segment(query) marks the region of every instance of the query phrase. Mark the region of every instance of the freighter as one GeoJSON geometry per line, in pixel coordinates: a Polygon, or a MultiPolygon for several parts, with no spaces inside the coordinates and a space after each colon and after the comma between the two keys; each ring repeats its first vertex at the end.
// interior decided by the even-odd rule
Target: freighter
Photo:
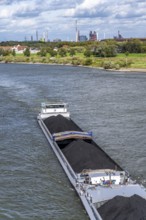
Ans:
{"type": "Polygon", "coordinates": [[[71,118],[66,103],[60,103],[43,103],[39,114],[37,118],[40,126],[66,174],[72,185],[75,189],[88,215],[91,220],[146,220],[146,189],[130,177],[128,173],[124,170],[105,152],[93,141],[92,132],[87,132],[82,130],[71,118]]]}

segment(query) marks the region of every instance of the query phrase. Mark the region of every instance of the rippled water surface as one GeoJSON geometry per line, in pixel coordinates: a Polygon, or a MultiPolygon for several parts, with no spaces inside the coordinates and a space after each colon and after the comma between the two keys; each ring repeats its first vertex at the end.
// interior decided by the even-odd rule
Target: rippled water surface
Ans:
{"type": "Polygon", "coordinates": [[[0,219],[4,220],[9,219],[21,220],[26,219],[44,220],[48,219],[61,220],[86,220],[88,218],[76,194],[72,188],[69,182],[37,123],[36,117],[40,109],[41,102],[52,100],[63,100],[69,104],[72,117],[78,125],[84,129],[93,131],[94,138],[99,145],[114,159],[133,176],[146,186],[146,102],[146,74],[142,73],[107,72],[90,68],[63,66],[33,65],[0,64],[0,170],[0,219]]]}

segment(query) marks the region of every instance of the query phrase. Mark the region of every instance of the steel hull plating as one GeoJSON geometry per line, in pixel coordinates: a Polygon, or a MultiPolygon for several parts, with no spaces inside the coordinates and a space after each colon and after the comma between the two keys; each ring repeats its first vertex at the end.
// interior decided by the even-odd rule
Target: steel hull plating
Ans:
{"type": "Polygon", "coordinates": [[[68,162],[64,156],[56,143],[52,141],[51,135],[47,128],[46,127],[43,121],[43,120],[38,117],[38,122],[48,141],[50,145],[58,159],[71,183],[75,189],[82,202],[83,205],[90,218],[90,219],[95,220],[102,220],[102,219],[98,213],[95,208],[90,202],[90,205],[88,200],[87,200],[85,195],[81,195],[80,189],[78,188],[76,183],[77,177],[77,176],[72,169],[68,162]]]}
{"type": "MultiPolygon", "coordinates": [[[[120,167],[110,158],[104,153],[108,160],[111,159],[111,163],[117,165],[117,170],[107,169],[87,170],[80,172],[75,172],[75,168],[71,165],[60,147],[59,143],[58,143],[51,137],[54,137],[44,122],[44,118],[39,115],[38,118],[38,122],[48,141],[50,145],[57,157],[71,183],[75,189],[83,204],[88,215],[91,220],[103,220],[97,209],[104,204],[109,200],[113,199],[117,195],[119,196],[130,197],[136,194],[145,199],[146,199],[146,191],[144,187],[138,184],[136,184],[130,179],[126,175],[124,170],[120,167]],[[87,179],[87,175],[90,180],[87,179]]],[[[93,145],[98,148],[95,142],[92,142],[93,145]]]]}

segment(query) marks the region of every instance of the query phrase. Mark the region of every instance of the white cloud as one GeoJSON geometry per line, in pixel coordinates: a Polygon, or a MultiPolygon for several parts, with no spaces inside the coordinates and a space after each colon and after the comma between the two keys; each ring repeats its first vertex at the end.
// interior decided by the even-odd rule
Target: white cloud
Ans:
{"type": "Polygon", "coordinates": [[[13,16],[16,16],[17,18],[17,15],[22,14],[22,16],[25,12],[27,15],[27,13],[35,11],[37,8],[37,7],[33,2],[28,4],[27,0],[25,3],[25,1],[23,2],[14,2],[14,3],[10,5],[11,4],[7,5],[1,5],[0,8],[0,17],[1,19],[6,18],[13,18],[13,16]]]}
{"type": "Polygon", "coordinates": [[[105,32],[112,37],[120,29],[125,37],[146,37],[146,33],[145,29],[146,23],[146,13],[145,15],[146,1],[144,0],[76,0],[32,0],[34,1],[26,0],[0,0],[0,41],[5,40],[5,36],[13,36],[13,40],[18,32],[17,39],[20,37],[20,40],[22,40],[22,36],[35,34],[34,33],[36,29],[42,34],[45,30],[49,30],[49,35],[51,39],[58,37],[59,38],[66,39],[68,35],[74,39],[75,39],[75,20],[78,20],[78,26],[81,33],[88,35],[89,31],[93,30],[97,31],[101,33],[105,32]],[[19,34],[21,31],[21,37],[19,34]]]}

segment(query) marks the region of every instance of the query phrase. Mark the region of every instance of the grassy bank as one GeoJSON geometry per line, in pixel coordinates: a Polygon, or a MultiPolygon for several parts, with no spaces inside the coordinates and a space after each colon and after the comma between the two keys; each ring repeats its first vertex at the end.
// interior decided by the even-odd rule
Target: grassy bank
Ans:
{"type": "MultiPolygon", "coordinates": [[[[130,69],[131,68],[146,69],[146,53],[139,53],[141,54],[133,53],[135,54],[130,54],[127,56],[127,60],[130,61],[131,61],[130,69]]],[[[122,59],[125,57],[125,54],[118,54],[117,59],[123,58],[122,59]]]]}
{"type": "Polygon", "coordinates": [[[22,54],[18,54],[15,56],[10,55],[8,56],[1,56],[0,58],[0,62],[9,63],[35,63],[54,64],[62,64],[67,65],[65,64],[74,65],[80,65],[96,67],[101,67],[107,69],[114,69],[118,70],[122,68],[123,69],[146,69],[146,53],[136,54],[128,54],[127,56],[124,54],[119,54],[115,57],[109,58],[101,58],[92,56],[88,57],[86,57],[81,53],[77,53],[76,55],[72,56],[68,54],[64,57],[57,55],[55,57],[51,57],[48,53],[46,56],[42,57],[36,54],[32,54],[28,57],[27,57],[22,54]]]}

